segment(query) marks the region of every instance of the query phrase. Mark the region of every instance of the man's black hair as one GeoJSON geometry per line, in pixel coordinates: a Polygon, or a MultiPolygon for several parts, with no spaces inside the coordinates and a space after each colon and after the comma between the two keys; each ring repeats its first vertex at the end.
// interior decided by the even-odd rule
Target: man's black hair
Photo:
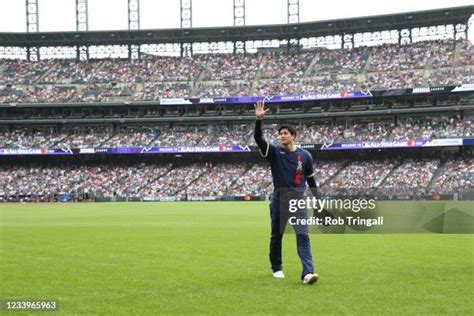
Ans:
{"type": "Polygon", "coordinates": [[[281,130],[285,129],[292,135],[296,137],[296,130],[293,126],[286,124],[284,124],[279,127],[278,132],[279,134],[281,131],[281,130]]]}

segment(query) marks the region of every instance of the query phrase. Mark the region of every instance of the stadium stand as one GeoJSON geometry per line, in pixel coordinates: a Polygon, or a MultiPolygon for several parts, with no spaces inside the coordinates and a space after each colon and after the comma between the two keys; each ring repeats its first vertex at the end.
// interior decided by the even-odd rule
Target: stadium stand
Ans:
{"type": "Polygon", "coordinates": [[[437,178],[434,182],[431,192],[441,193],[460,192],[472,190],[474,186],[474,158],[470,157],[471,158],[467,158],[456,160],[452,160],[446,163],[441,169],[437,178]]]}
{"type": "MultiPolygon", "coordinates": [[[[459,145],[434,149],[381,151],[370,150],[363,153],[327,153],[317,148],[332,143],[378,141],[399,141],[413,146],[416,140],[444,142],[448,139],[473,138],[473,95],[463,88],[474,82],[473,44],[458,33],[446,35],[451,39],[423,39],[399,34],[399,40],[374,43],[345,40],[329,48],[326,40],[319,44],[316,36],[314,45],[290,44],[293,34],[300,32],[293,28],[278,45],[254,42],[253,50],[238,49],[234,38],[234,50],[204,52],[174,51],[182,56],[161,56],[164,51],[141,51],[139,58],[117,58],[94,59],[82,56],[78,45],[76,59],[50,59],[42,55],[38,61],[0,58],[0,201],[59,201],[64,194],[74,201],[94,200],[98,198],[151,200],[171,198],[193,200],[210,198],[224,199],[228,196],[247,197],[268,197],[273,189],[270,169],[258,155],[252,135],[254,115],[252,104],[219,102],[193,104],[188,100],[179,100],[166,104],[161,100],[172,98],[205,98],[233,96],[273,96],[297,94],[332,94],[338,97],[272,103],[264,128],[265,138],[272,143],[278,143],[277,127],[283,122],[293,124],[298,132],[296,143],[312,149],[316,179],[323,194],[352,194],[405,195],[416,198],[473,192],[474,162],[469,146],[459,145]],[[224,147],[233,145],[245,147],[249,151],[242,153],[196,154],[192,157],[177,155],[151,155],[151,162],[140,153],[129,162],[121,156],[94,154],[82,159],[93,148],[179,146],[224,147]],[[40,148],[46,155],[49,149],[58,148],[75,154],[62,160],[52,156],[10,158],[7,154],[40,148]],[[372,98],[351,98],[347,91],[375,92],[372,98]],[[409,93],[394,93],[413,88],[409,93]]],[[[453,18],[442,12],[419,16],[427,23],[439,18],[448,25],[453,18]]],[[[385,25],[378,22],[371,29],[371,33],[385,30],[385,25]]],[[[108,36],[101,38],[103,45],[114,45],[108,36]]],[[[33,53],[28,50],[27,59],[31,59],[33,53]]],[[[138,30],[134,34],[139,37],[142,31],[138,30]]],[[[219,29],[219,37],[226,34],[219,29]]],[[[354,35],[361,30],[352,29],[354,35]]]]}
{"type": "MultiPolygon", "coordinates": [[[[75,164],[43,165],[36,163],[25,165],[4,165],[0,167],[0,195],[3,200],[25,199],[27,201],[54,201],[62,194],[70,194],[74,200],[84,200],[100,197],[112,197],[116,196],[141,198],[179,197],[191,200],[209,197],[238,196],[268,196],[273,189],[270,171],[266,164],[245,162],[239,163],[190,163],[185,165],[160,163],[138,163],[129,164],[104,164],[82,165],[75,164]]],[[[316,161],[314,167],[316,177],[324,194],[363,194],[376,192],[380,194],[440,194],[465,192],[473,189],[474,171],[474,160],[471,156],[459,159],[449,159],[441,163],[439,159],[404,159],[361,161],[316,161]]]]}
{"type": "Polygon", "coordinates": [[[197,54],[192,57],[168,57],[148,55],[139,60],[111,59],[85,61],[65,60],[48,60],[35,62],[22,60],[0,60],[0,103],[111,102],[117,100],[140,101],[152,101],[161,98],[186,97],[205,97],[315,93],[363,89],[393,89],[440,85],[469,83],[473,81],[472,45],[467,39],[423,41],[405,45],[385,44],[378,46],[364,46],[351,49],[333,49],[317,48],[290,54],[282,52],[247,54],[197,54]]]}
{"type": "Polygon", "coordinates": [[[428,161],[422,160],[419,161],[409,160],[404,161],[393,170],[388,177],[385,178],[384,182],[380,185],[383,191],[393,194],[411,194],[414,192],[421,192],[425,193],[430,182],[439,166],[439,160],[433,159],[428,161]]]}
{"type": "MultiPolygon", "coordinates": [[[[52,148],[56,146],[74,148],[103,147],[192,146],[229,145],[255,145],[252,136],[253,129],[251,125],[216,125],[202,124],[200,125],[176,125],[171,127],[164,125],[143,125],[139,126],[127,125],[116,128],[104,126],[72,126],[68,128],[43,127],[39,128],[22,127],[11,129],[4,127],[0,131],[0,148],[52,148]]],[[[397,123],[387,120],[370,122],[350,123],[344,122],[334,125],[324,125],[316,121],[294,124],[298,133],[296,141],[301,144],[315,144],[328,142],[402,140],[427,139],[461,137],[472,137],[474,132],[472,118],[468,116],[463,118],[453,115],[442,116],[425,116],[400,118],[397,123]]],[[[277,124],[265,125],[265,137],[272,143],[278,143],[277,124]]]]}

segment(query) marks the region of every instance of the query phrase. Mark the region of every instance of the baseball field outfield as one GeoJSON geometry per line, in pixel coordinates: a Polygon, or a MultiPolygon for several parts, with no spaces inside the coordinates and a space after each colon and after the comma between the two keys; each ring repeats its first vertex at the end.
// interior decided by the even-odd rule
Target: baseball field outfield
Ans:
{"type": "MultiPolygon", "coordinates": [[[[474,311],[474,234],[311,234],[312,248],[320,281],[313,286],[302,285],[294,235],[288,234],[283,241],[283,255],[285,279],[272,279],[268,261],[269,211],[267,202],[164,202],[153,203],[0,204],[0,261],[1,273],[0,300],[58,300],[60,314],[132,314],[171,313],[254,314],[351,314],[356,315],[379,314],[429,314],[472,315],[474,311]]],[[[416,207],[416,202],[393,202],[395,207],[416,207]]],[[[457,202],[461,207],[470,208],[473,202],[457,202]]]]}

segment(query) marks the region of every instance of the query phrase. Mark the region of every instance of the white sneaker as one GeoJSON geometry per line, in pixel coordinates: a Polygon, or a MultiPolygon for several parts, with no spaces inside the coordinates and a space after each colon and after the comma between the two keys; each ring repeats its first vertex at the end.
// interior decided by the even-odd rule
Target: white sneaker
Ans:
{"type": "Polygon", "coordinates": [[[285,276],[283,272],[284,271],[279,270],[281,271],[277,271],[272,273],[273,275],[273,277],[278,278],[285,278],[285,276]]]}
{"type": "Polygon", "coordinates": [[[317,282],[319,278],[318,274],[314,274],[308,273],[310,274],[305,275],[303,279],[303,284],[312,284],[317,282]]]}

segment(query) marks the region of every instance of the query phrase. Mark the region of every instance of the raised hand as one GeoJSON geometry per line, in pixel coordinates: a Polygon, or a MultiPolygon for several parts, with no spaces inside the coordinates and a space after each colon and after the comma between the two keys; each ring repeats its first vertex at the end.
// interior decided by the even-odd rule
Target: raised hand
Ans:
{"type": "Polygon", "coordinates": [[[259,120],[263,119],[265,115],[269,110],[270,109],[265,109],[265,103],[262,99],[262,101],[257,101],[257,103],[255,105],[255,113],[257,120],[259,120]]]}

